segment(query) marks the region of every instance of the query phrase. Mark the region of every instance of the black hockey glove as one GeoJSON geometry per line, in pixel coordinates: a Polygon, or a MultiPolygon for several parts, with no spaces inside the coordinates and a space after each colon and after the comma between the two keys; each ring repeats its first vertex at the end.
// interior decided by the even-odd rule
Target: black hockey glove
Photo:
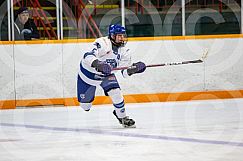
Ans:
{"type": "Polygon", "coordinates": [[[136,62],[138,63],[133,63],[130,69],[129,67],[127,70],[127,72],[129,76],[136,73],[141,73],[145,71],[146,67],[146,65],[142,62],[136,62]]]}
{"type": "Polygon", "coordinates": [[[21,33],[24,37],[25,40],[31,40],[32,32],[30,29],[23,29],[21,32],[21,33]]]}
{"type": "Polygon", "coordinates": [[[107,63],[102,61],[99,61],[97,58],[96,60],[92,62],[91,67],[93,67],[97,70],[96,71],[103,73],[102,74],[108,75],[111,74],[111,70],[112,70],[111,66],[107,63]]]}

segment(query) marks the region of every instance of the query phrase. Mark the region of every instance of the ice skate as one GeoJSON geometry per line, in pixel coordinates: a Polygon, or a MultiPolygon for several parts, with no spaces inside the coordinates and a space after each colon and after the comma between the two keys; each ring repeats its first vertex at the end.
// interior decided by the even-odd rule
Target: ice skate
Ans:
{"type": "Polygon", "coordinates": [[[136,128],[135,121],[133,119],[129,119],[129,117],[127,116],[123,118],[118,118],[118,117],[115,110],[114,109],[113,113],[118,120],[120,124],[122,124],[123,127],[128,128],[136,128]]]}

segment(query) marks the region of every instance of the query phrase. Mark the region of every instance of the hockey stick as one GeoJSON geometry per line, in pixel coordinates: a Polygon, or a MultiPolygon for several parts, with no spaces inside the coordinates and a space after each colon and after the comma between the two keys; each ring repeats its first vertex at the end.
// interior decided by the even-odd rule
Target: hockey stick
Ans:
{"type": "MultiPolygon", "coordinates": [[[[206,50],[201,58],[202,59],[193,60],[178,62],[163,63],[161,64],[154,64],[146,65],[147,69],[149,67],[154,67],[169,66],[180,65],[187,64],[202,63],[203,63],[206,58],[208,54],[208,50],[206,50]]],[[[134,66],[130,66],[126,67],[120,67],[111,69],[114,71],[117,70],[122,70],[126,69],[137,68],[134,66]]]]}

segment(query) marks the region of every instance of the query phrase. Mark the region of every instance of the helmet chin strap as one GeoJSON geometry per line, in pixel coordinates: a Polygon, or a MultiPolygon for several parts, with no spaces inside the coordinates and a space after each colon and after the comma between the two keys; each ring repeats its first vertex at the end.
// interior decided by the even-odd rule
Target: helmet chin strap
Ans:
{"type": "MultiPolygon", "coordinates": [[[[109,36],[110,39],[113,45],[120,47],[125,45],[125,42],[123,41],[118,43],[115,41],[116,40],[111,37],[113,36],[109,36]]],[[[114,36],[116,36],[115,34],[114,36]]]]}

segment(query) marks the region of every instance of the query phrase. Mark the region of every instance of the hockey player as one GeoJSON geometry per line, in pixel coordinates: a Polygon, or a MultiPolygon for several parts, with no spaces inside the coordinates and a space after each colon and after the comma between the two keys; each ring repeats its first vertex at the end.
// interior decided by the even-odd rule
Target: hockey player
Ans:
{"type": "Polygon", "coordinates": [[[105,95],[110,97],[113,103],[114,107],[113,113],[120,123],[125,127],[135,127],[135,121],[129,118],[126,114],[124,100],[119,84],[114,73],[113,68],[125,66],[131,66],[131,68],[121,71],[123,77],[127,77],[132,75],[136,73],[140,73],[145,72],[146,66],[143,62],[131,63],[131,56],[129,50],[125,46],[127,42],[126,32],[125,28],[119,25],[109,25],[109,33],[107,37],[102,37],[95,40],[90,51],[85,53],[80,63],[80,69],[77,81],[77,87],[78,101],[80,102],[80,106],[86,111],[89,111],[92,105],[95,95],[96,86],[100,86],[103,88],[105,95]]]}

